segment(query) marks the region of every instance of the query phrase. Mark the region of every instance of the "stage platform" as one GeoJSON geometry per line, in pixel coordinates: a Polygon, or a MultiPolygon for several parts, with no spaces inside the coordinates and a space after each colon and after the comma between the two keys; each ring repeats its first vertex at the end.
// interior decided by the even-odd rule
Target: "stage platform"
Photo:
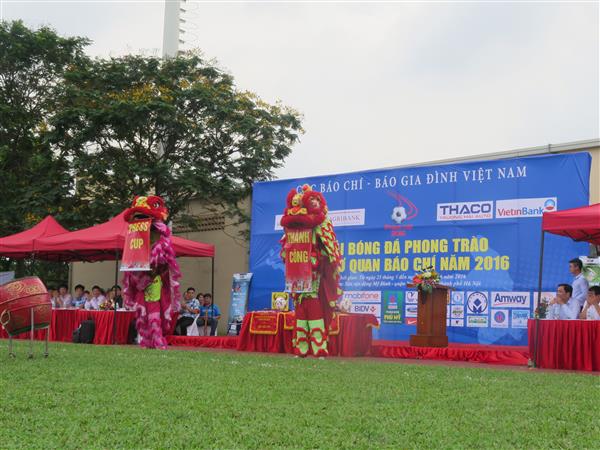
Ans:
{"type": "MultiPolygon", "coordinates": [[[[451,343],[447,348],[411,347],[407,342],[374,340],[369,357],[374,357],[408,359],[439,360],[469,362],[491,364],[526,366],[529,358],[528,347],[461,344],[451,343]]],[[[167,338],[170,345],[177,346],[215,348],[236,350],[239,337],[236,336],[211,336],[203,337],[169,336],[167,338]]]]}
{"type": "Polygon", "coordinates": [[[438,360],[469,362],[491,364],[527,366],[529,357],[528,347],[514,346],[504,346],[482,345],[450,343],[448,347],[444,348],[422,347],[411,347],[407,341],[390,341],[374,340],[370,355],[375,357],[409,359],[438,360]]]}

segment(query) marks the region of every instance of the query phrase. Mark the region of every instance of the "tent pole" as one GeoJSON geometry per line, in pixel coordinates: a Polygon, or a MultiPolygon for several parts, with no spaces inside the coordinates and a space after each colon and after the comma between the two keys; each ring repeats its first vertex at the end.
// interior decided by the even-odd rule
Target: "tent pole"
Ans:
{"type": "MultiPolygon", "coordinates": [[[[543,266],[544,248],[545,232],[542,227],[541,241],[540,258],[539,266],[538,285],[538,308],[540,307],[541,303],[542,288],[543,266]]],[[[534,350],[533,361],[534,367],[537,367],[538,348],[539,334],[539,317],[536,317],[535,322],[535,329],[534,350]]]]}
{"type": "Polygon", "coordinates": [[[35,265],[35,252],[32,252],[31,257],[30,275],[33,276],[35,275],[34,269],[35,265]]]}
{"type": "MultiPolygon", "coordinates": [[[[114,310],[113,330],[112,341],[113,346],[116,342],[117,317],[117,305],[115,301],[114,310]]],[[[119,253],[117,249],[115,252],[115,281],[113,286],[119,285],[118,284],[118,277],[119,269],[118,271],[119,266],[118,261],[119,263],[119,253]]],[[[115,300],[116,298],[116,290],[115,292],[115,300]]]]}
{"type": "Polygon", "coordinates": [[[214,257],[211,257],[211,295],[213,299],[213,303],[214,301],[214,277],[215,273],[214,264],[214,257]]]}

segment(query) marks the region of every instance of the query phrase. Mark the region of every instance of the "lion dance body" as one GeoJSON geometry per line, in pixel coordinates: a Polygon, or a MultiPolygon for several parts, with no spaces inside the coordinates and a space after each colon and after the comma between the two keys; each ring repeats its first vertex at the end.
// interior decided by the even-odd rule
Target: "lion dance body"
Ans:
{"type": "Polygon", "coordinates": [[[171,231],[165,223],[168,217],[168,211],[161,197],[155,196],[139,196],[134,199],[131,207],[125,211],[125,219],[128,223],[138,219],[152,218],[151,233],[150,271],[126,272],[123,279],[125,304],[130,308],[134,307],[137,313],[136,326],[140,339],[140,346],[147,348],[167,349],[167,342],[165,336],[171,332],[172,326],[172,314],[178,311],[179,285],[178,281],[181,276],[174,249],[171,240],[171,231]]]}
{"type": "MultiPolygon", "coordinates": [[[[306,357],[311,350],[313,355],[320,357],[328,355],[327,343],[329,326],[339,298],[342,293],[340,288],[339,275],[341,260],[339,245],[331,222],[327,215],[327,204],[322,194],[312,190],[307,186],[303,186],[301,194],[292,189],[287,197],[287,205],[280,223],[285,229],[304,228],[311,228],[312,247],[310,258],[312,273],[312,281],[311,292],[292,293],[296,317],[293,342],[295,355],[306,357]]],[[[286,253],[286,235],[281,240],[282,247],[281,256],[285,261],[286,253]]]]}

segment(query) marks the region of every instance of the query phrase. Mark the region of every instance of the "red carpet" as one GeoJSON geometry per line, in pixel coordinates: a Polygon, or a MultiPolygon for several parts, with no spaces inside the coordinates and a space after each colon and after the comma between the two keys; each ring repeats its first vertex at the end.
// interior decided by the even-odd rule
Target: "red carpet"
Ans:
{"type": "MultiPolygon", "coordinates": [[[[375,340],[372,345],[371,356],[387,358],[417,359],[459,361],[492,364],[513,365],[527,365],[529,357],[528,347],[462,344],[452,343],[446,348],[412,347],[407,342],[375,340]]],[[[235,350],[239,338],[235,336],[210,336],[204,337],[166,336],[170,345],[178,346],[230,349],[235,350]]]]}
{"type": "Polygon", "coordinates": [[[415,359],[459,361],[492,364],[515,365],[527,365],[529,357],[529,352],[527,347],[514,346],[499,346],[466,344],[450,343],[447,348],[418,347],[412,347],[405,341],[380,341],[373,341],[371,352],[371,356],[390,358],[415,359]]]}
{"type": "Polygon", "coordinates": [[[237,336],[179,336],[171,335],[166,337],[169,345],[178,346],[197,347],[214,348],[231,349],[235,350],[237,346],[238,338],[237,336]]]}

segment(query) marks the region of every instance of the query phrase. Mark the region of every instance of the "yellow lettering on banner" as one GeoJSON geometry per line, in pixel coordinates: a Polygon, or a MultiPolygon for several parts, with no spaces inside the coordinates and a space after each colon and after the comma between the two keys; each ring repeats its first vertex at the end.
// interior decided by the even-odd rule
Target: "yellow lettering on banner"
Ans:
{"type": "Polygon", "coordinates": [[[436,267],[436,256],[431,256],[433,257],[418,257],[414,258],[413,263],[413,270],[415,271],[419,271],[431,268],[435,269],[436,267]]]}
{"type": "Polygon", "coordinates": [[[463,253],[484,252],[488,251],[489,247],[489,243],[488,239],[484,237],[478,238],[474,236],[470,238],[453,238],[453,251],[457,253],[463,253]]]}
{"type": "Polygon", "coordinates": [[[404,243],[404,247],[405,253],[414,253],[412,254],[421,253],[446,253],[448,250],[448,241],[445,239],[425,239],[421,240],[406,240],[404,243]]]}
{"type": "Polygon", "coordinates": [[[148,222],[141,222],[137,223],[132,223],[128,225],[128,232],[132,232],[147,231],[148,229],[148,222]]]}
{"type": "Polygon", "coordinates": [[[407,271],[409,266],[409,262],[408,258],[403,258],[396,257],[392,258],[384,258],[384,271],[388,272],[407,271]]]}
{"type": "Polygon", "coordinates": [[[291,231],[287,233],[287,240],[289,243],[296,244],[303,244],[310,243],[310,231],[308,230],[306,231],[291,231]]]}
{"type": "Polygon", "coordinates": [[[143,247],[144,241],[143,239],[139,238],[135,238],[130,241],[130,249],[139,249],[143,247]]]}
{"type": "Polygon", "coordinates": [[[452,255],[448,257],[440,257],[440,271],[466,271],[470,270],[470,257],[466,256],[458,256],[452,255]]]}
{"type": "Polygon", "coordinates": [[[301,251],[297,250],[293,250],[289,252],[289,261],[292,263],[307,263],[309,259],[308,255],[308,251],[304,250],[301,251]]]}
{"type": "Polygon", "coordinates": [[[381,260],[374,258],[369,258],[365,259],[351,259],[349,262],[349,268],[351,272],[355,273],[376,272],[380,272],[381,260]]]}

